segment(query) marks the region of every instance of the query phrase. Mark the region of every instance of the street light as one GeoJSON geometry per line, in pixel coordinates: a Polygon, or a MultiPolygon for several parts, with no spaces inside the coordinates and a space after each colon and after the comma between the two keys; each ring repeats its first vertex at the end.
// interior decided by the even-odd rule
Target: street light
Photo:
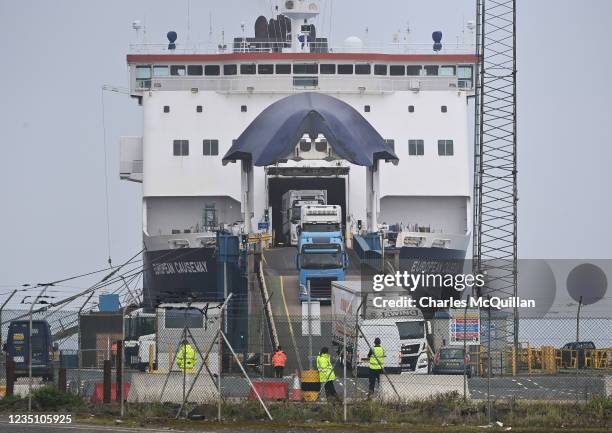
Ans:
{"type": "Polygon", "coordinates": [[[31,295],[25,296],[20,303],[25,304],[30,304],[29,315],[28,344],[28,376],[29,380],[28,385],[28,411],[31,412],[32,406],[32,347],[33,321],[32,312],[35,305],[40,304],[50,304],[41,298],[55,298],[52,296],[46,296],[45,293],[49,287],[55,285],[51,282],[46,284],[39,284],[37,287],[43,286],[43,289],[38,293],[33,302],[26,303],[25,300],[33,296],[31,295]]]}

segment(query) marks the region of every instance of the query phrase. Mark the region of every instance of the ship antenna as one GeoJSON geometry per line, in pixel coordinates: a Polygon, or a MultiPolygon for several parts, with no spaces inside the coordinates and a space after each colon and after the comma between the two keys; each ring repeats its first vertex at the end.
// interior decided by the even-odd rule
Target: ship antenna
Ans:
{"type": "Polygon", "coordinates": [[[189,0],[187,0],[187,44],[189,47],[190,41],[190,35],[191,37],[190,28],[190,5],[191,1],[189,0]]]}
{"type": "Polygon", "coordinates": [[[212,11],[213,10],[209,11],[209,40],[212,41],[213,32],[212,19],[212,11]]]}
{"type": "Polygon", "coordinates": [[[330,8],[329,20],[330,20],[329,24],[329,28],[328,39],[332,40],[331,39],[332,37],[332,33],[333,15],[333,1],[330,0],[329,4],[330,8]]]}

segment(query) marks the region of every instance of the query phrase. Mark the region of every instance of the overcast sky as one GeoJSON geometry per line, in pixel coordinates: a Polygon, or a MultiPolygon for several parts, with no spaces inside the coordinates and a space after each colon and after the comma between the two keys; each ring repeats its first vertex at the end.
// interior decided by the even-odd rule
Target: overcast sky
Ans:
{"type": "MultiPolygon", "coordinates": [[[[148,41],[164,43],[167,30],[177,30],[180,43],[187,35],[187,1],[131,0],[80,1],[76,0],[0,0],[0,25],[3,30],[3,60],[0,69],[0,134],[3,152],[0,161],[0,293],[17,284],[48,281],[105,267],[107,258],[104,159],[101,100],[101,85],[127,86],[126,53],[135,36],[130,23],[137,18],[146,24],[148,41]]],[[[610,57],[612,1],[518,0],[519,130],[519,254],[529,258],[612,258],[612,179],[611,104],[610,57]]],[[[411,26],[412,41],[430,43],[432,30],[443,30],[445,43],[455,42],[465,22],[473,18],[475,0],[410,1],[406,0],[334,0],[330,19],[330,0],[323,2],[326,15],[319,24],[319,34],[330,34],[336,43],[353,34],[371,41],[390,42],[395,31],[411,26]]],[[[141,185],[119,181],[119,136],[141,134],[141,112],[135,101],[122,94],[105,93],[105,103],[111,250],[114,264],[141,250],[141,185]]],[[[245,22],[247,35],[251,35],[255,18],[261,14],[270,16],[272,0],[190,1],[191,40],[208,41],[210,31],[216,44],[223,29],[227,40],[240,34],[240,22],[245,22]]]]}

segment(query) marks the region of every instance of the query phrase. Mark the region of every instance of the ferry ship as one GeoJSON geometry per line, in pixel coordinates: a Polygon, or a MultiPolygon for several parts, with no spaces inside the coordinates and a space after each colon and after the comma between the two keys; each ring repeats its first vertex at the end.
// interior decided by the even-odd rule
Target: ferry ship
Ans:
{"type": "Polygon", "coordinates": [[[476,63],[472,45],[443,44],[441,32],[433,32],[431,43],[410,45],[399,42],[373,46],[351,35],[337,45],[321,35],[316,23],[322,9],[316,0],[286,0],[272,17],[259,16],[254,23],[254,35],[213,46],[182,46],[181,36],[170,30],[164,44],[133,43],[127,58],[131,95],[143,109],[143,135],[121,137],[121,179],[143,183],[144,300],[159,299],[161,293],[199,293],[213,301],[223,296],[216,291],[202,293],[216,286],[214,238],[220,227],[234,233],[268,232],[281,243],[281,196],[290,189],[327,190],[329,204],[341,205],[348,238],[387,229],[395,234],[387,248],[397,248],[404,267],[420,269],[439,262],[464,260],[471,227],[471,164],[468,98],[473,95],[476,63]]]}

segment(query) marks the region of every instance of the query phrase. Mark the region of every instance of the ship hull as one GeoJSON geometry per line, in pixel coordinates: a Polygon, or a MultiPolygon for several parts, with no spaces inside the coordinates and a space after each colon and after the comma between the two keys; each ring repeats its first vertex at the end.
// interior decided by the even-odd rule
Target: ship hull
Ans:
{"type": "Polygon", "coordinates": [[[209,302],[222,301],[223,296],[218,285],[218,267],[215,252],[215,247],[204,247],[200,248],[191,248],[169,249],[150,251],[144,252],[143,263],[144,277],[143,303],[146,308],[152,308],[162,302],[183,302],[188,301],[209,302]]]}

